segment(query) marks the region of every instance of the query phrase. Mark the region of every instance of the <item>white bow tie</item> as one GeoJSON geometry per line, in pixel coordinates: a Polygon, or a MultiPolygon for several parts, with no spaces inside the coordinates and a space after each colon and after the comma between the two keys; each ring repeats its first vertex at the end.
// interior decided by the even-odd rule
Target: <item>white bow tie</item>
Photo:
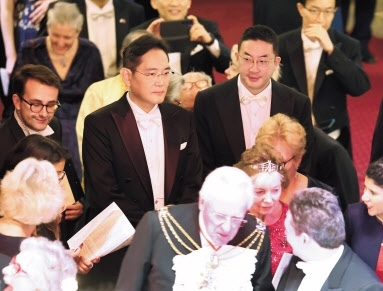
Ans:
{"type": "Polygon", "coordinates": [[[241,96],[240,102],[245,105],[246,105],[255,100],[257,101],[260,107],[262,107],[266,104],[267,100],[267,96],[262,96],[246,95],[242,97],[241,96]]]}
{"type": "Polygon", "coordinates": [[[96,20],[101,17],[109,18],[113,17],[114,13],[114,11],[112,10],[109,11],[96,13],[91,13],[91,16],[93,20],[96,20]]]}
{"type": "Polygon", "coordinates": [[[317,41],[315,42],[303,42],[303,47],[304,51],[310,51],[318,49],[322,48],[321,47],[320,43],[317,41]]]}
{"type": "Polygon", "coordinates": [[[161,121],[161,116],[138,116],[136,120],[138,125],[145,129],[148,128],[150,122],[154,123],[155,125],[160,126],[162,119],[161,121]]]}

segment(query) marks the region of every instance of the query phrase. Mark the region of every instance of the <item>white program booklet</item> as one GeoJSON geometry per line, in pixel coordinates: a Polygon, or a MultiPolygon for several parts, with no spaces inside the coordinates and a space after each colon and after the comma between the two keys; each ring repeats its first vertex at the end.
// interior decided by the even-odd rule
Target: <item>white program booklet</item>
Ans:
{"type": "Polygon", "coordinates": [[[278,285],[283,274],[285,270],[290,262],[291,258],[292,258],[293,254],[289,253],[284,253],[282,257],[275,273],[272,282],[273,287],[274,285],[275,290],[277,289],[278,285]]]}
{"type": "Polygon", "coordinates": [[[9,76],[5,68],[0,68],[0,78],[3,90],[4,95],[8,95],[9,80],[9,76]]]}
{"type": "Polygon", "coordinates": [[[80,255],[90,260],[100,257],[102,257],[125,246],[129,245],[133,237],[135,230],[129,221],[114,201],[105,209],[68,240],[69,247],[73,250],[77,249],[81,246],[80,255]]]}

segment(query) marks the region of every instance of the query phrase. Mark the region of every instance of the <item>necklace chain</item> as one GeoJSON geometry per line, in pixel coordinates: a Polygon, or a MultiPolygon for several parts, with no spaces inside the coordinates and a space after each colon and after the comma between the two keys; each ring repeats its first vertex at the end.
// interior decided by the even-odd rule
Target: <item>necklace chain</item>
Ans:
{"type": "MultiPolygon", "coordinates": [[[[167,206],[165,206],[158,210],[158,215],[161,228],[164,234],[166,239],[173,250],[179,255],[184,255],[175,245],[170,236],[168,232],[167,227],[169,229],[176,240],[184,247],[191,252],[197,250],[201,248],[190,236],[185,230],[175,219],[170,213],[167,206]],[[190,247],[183,241],[174,228],[175,226],[195,248],[194,250],[190,247]],[[172,223],[175,225],[173,227],[172,223]]],[[[250,243],[244,248],[250,249],[255,243],[259,237],[259,241],[256,250],[258,252],[264,241],[264,236],[265,232],[263,227],[261,228],[256,227],[248,236],[237,245],[239,248],[251,239],[250,243]]],[[[263,224],[258,218],[254,217],[257,221],[257,224],[263,224]]]]}

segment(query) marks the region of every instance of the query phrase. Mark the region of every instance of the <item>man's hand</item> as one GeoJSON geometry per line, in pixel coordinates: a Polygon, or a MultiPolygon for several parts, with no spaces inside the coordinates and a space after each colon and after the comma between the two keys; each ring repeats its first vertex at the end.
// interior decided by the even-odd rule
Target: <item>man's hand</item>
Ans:
{"type": "Polygon", "coordinates": [[[210,43],[213,39],[209,32],[207,31],[203,25],[199,23],[197,17],[192,15],[190,15],[186,17],[194,22],[191,28],[190,29],[190,41],[195,42],[200,42],[206,44],[206,43],[210,43]]]}
{"type": "Polygon", "coordinates": [[[58,0],[40,0],[38,1],[37,1],[33,4],[35,8],[34,11],[30,14],[30,18],[31,22],[35,25],[40,23],[46,14],[47,11],[50,3],[57,1],[58,0]]]}
{"type": "Polygon", "coordinates": [[[160,28],[161,22],[165,21],[165,19],[161,18],[159,18],[150,23],[150,24],[146,30],[147,31],[155,35],[156,37],[161,38],[162,38],[160,34],[160,28]]]}
{"type": "Polygon", "coordinates": [[[304,29],[304,33],[309,39],[313,41],[318,40],[320,44],[324,51],[328,53],[329,55],[333,52],[334,48],[334,46],[328,34],[327,30],[326,30],[319,24],[311,24],[308,28],[304,29]]]}
{"type": "Polygon", "coordinates": [[[83,205],[79,202],[78,201],[73,204],[66,207],[65,214],[65,220],[74,220],[81,216],[81,215],[83,212],[83,205]]]}

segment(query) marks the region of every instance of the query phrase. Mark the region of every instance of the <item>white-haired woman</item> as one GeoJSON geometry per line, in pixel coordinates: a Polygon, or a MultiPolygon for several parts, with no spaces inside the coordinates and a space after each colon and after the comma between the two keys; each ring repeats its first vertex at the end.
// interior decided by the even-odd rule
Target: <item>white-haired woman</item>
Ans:
{"type": "Polygon", "coordinates": [[[23,291],[29,290],[50,291],[73,291],[77,290],[77,283],[76,278],[77,269],[76,264],[72,257],[67,253],[60,241],[50,241],[43,237],[36,238],[33,237],[23,240],[20,247],[20,253],[13,257],[8,266],[4,267],[2,271],[4,275],[4,280],[8,287],[4,290],[23,291]]]}
{"type": "Polygon", "coordinates": [[[21,241],[25,238],[34,235],[36,231],[36,226],[43,223],[48,223],[56,219],[60,214],[64,207],[64,193],[60,185],[56,171],[53,165],[46,161],[39,161],[34,158],[28,158],[19,163],[14,169],[6,174],[1,182],[0,193],[0,232],[0,253],[7,255],[11,257],[18,253],[21,241]]]}

